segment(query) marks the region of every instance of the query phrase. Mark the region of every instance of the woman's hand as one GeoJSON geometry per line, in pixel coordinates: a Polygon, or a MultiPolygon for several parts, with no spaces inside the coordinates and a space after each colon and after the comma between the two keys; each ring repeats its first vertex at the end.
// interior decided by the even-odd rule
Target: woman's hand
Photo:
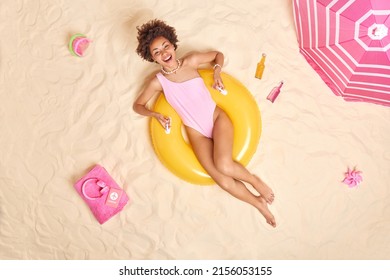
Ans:
{"type": "Polygon", "coordinates": [[[170,118],[167,116],[165,116],[161,114],[156,112],[154,115],[154,116],[159,122],[163,127],[164,129],[168,126],[169,129],[171,126],[170,122],[170,118]]]}
{"type": "Polygon", "coordinates": [[[224,89],[224,87],[222,79],[220,73],[221,72],[220,67],[216,67],[214,70],[214,83],[212,87],[215,89],[218,88],[224,89]]]}

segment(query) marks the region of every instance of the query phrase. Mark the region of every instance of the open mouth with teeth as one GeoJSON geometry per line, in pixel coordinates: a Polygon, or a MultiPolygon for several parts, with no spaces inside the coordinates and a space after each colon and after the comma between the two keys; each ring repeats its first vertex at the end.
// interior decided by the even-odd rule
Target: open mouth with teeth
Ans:
{"type": "Polygon", "coordinates": [[[172,56],[171,55],[165,59],[163,59],[164,62],[169,63],[171,60],[172,62],[172,56]]]}

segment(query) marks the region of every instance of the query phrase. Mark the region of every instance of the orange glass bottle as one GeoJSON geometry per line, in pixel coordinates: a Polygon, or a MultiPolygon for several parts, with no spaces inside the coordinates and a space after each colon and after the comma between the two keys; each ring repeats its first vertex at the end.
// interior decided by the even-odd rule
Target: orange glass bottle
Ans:
{"type": "Polygon", "coordinates": [[[263,52],[262,57],[260,61],[257,65],[257,67],[255,75],[256,78],[261,79],[264,71],[265,66],[265,62],[266,54],[264,53],[263,52]]]}

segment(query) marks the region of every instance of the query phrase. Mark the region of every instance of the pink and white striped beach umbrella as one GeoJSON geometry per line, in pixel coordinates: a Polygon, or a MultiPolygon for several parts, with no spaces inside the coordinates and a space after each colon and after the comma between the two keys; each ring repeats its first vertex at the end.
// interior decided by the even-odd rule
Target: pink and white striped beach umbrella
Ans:
{"type": "Polygon", "coordinates": [[[363,101],[390,106],[390,0],[293,0],[294,15],[300,51],[306,59],[336,95],[341,96],[348,101],[363,101]]]}

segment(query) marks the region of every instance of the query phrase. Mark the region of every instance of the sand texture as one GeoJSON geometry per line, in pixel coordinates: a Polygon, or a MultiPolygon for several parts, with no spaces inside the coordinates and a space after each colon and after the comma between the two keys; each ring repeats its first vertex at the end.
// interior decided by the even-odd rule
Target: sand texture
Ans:
{"type": "Polygon", "coordinates": [[[75,1],[55,0],[2,0],[0,4],[0,155],[0,259],[390,259],[390,108],[374,104],[346,102],[333,94],[299,53],[292,11],[292,2],[285,0],[212,1],[92,0],[75,1]],[[256,153],[247,168],[272,186],[277,198],[270,208],[277,220],[277,228],[271,228],[256,209],[232,197],[217,186],[196,186],[183,181],[171,173],[156,157],[149,136],[149,120],[134,113],[131,107],[147,76],[158,70],[158,65],[143,61],[136,54],[136,26],[154,18],[159,18],[176,27],[179,38],[179,57],[192,50],[203,51],[217,49],[225,54],[224,71],[241,81],[252,93],[261,111],[262,134],[256,153]],[[132,200],[118,215],[103,225],[98,223],[74,188],[72,184],[96,164],[104,166],[132,200]],[[84,58],[72,56],[67,48],[68,39],[75,33],[84,33],[93,41],[84,58]],[[356,189],[342,183],[347,167],[362,170],[363,181],[356,189]],[[262,80],[253,77],[262,52],[267,54],[266,67],[262,80]],[[279,96],[273,104],[265,98],[281,79],[285,83],[279,96]]]}

